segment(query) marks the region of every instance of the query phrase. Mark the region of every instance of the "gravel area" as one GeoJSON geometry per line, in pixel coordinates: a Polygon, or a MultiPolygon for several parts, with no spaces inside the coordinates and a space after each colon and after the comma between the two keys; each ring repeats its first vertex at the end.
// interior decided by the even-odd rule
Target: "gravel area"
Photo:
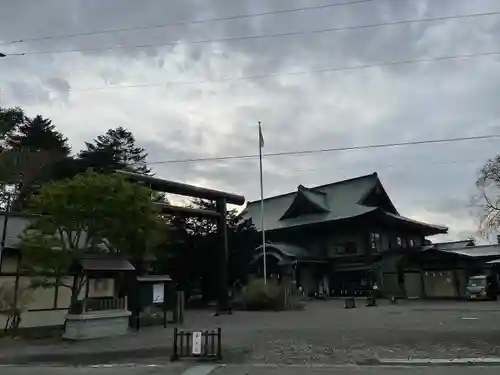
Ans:
{"type": "Polygon", "coordinates": [[[344,310],[341,301],[323,301],[310,303],[304,312],[287,312],[266,316],[265,327],[248,328],[254,324],[249,321],[246,333],[237,338],[238,334],[235,330],[228,332],[228,339],[234,346],[239,342],[240,352],[234,357],[234,361],[266,363],[369,363],[377,358],[445,358],[486,357],[500,356],[500,308],[500,303],[434,302],[413,302],[367,308],[360,304],[358,309],[344,310]]]}
{"type": "MultiPolygon", "coordinates": [[[[342,300],[310,301],[304,311],[268,312],[236,312],[232,315],[216,317],[209,311],[189,311],[186,316],[185,328],[200,329],[222,327],[224,363],[284,363],[288,364],[319,363],[331,364],[352,363],[369,363],[378,358],[452,358],[500,356],[500,302],[402,302],[397,305],[391,305],[382,300],[378,307],[367,307],[360,301],[357,309],[344,309],[342,300]]],[[[171,354],[172,329],[148,328],[140,332],[117,338],[112,338],[75,343],[39,342],[37,346],[32,342],[13,340],[0,340],[0,363],[79,363],[139,362],[143,361],[166,362],[171,354]]]]}

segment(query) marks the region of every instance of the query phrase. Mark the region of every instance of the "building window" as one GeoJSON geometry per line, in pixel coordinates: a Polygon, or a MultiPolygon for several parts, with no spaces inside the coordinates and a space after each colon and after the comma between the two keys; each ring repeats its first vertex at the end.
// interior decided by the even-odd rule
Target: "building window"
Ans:
{"type": "Polygon", "coordinates": [[[415,242],[413,238],[410,238],[409,241],[409,245],[410,247],[414,247],[415,246],[415,242]]]}
{"type": "Polygon", "coordinates": [[[349,254],[353,254],[357,253],[357,247],[355,242],[350,242],[352,243],[347,243],[345,247],[346,249],[346,253],[349,254]]]}
{"type": "Polygon", "coordinates": [[[335,252],[336,254],[340,254],[341,255],[346,253],[346,246],[344,245],[336,245],[335,248],[335,252]]]}
{"type": "Polygon", "coordinates": [[[396,239],[396,243],[398,247],[402,247],[402,238],[399,236],[397,236],[396,239]]]}
{"type": "Polygon", "coordinates": [[[350,254],[356,254],[357,252],[357,245],[355,242],[351,242],[349,243],[348,243],[340,245],[335,245],[335,253],[339,255],[350,254]]]}
{"type": "Polygon", "coordinates": [[[108,287],[108,279],[94,279],[93,286],[93,291],[97,293],[103,292],[107,291],[108,287]]]}
{"type": "Polygon", "coordinates": [[[371,246],[372,250],[379,251],[381,250],[381,238],[380,233],[374,232],[372,232],[371,235],[371,246]]]}

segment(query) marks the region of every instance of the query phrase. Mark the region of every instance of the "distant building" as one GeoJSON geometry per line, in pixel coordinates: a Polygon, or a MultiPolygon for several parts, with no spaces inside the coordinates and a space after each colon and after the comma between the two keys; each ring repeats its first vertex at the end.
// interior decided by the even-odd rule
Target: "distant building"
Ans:
{"type": "Polygon", "coordinates": [[[498,288],[498,270],[500,255],[500,244],[484,245],[476,245],[472,240],[460,241],[429,244],[408,251],[397,251],[384,257],[379,263],[379,268],[382,273],[395,269],[397,277],[405,282],[400,285],[392,284],[393,288],[390,293],[412,298],[462,298],[466,296],[466,287],[469,277],[477,275],[487,275],[498,288]]]}
{"type": "MultiPolygon", "coordinates": [[[[342,295],[347,293],[364,294],[376,283],[383,293],[399,293],[405,290],[405,276],[390,259],[397,259],[393,254],[415,251],[425,245],[427,236],[447,233],[447,227],[420,222],[400,215],[385,190],[376,172],[368,175],[311,188],[300,185],[297,191],[264,199],[264,217],[266,237],[269,242],[266,246],[267,274],[277,274],[286,267],[291,267],[297,284],[306,293],[312,295],[317,294],[342,295]]],[[[242,214],[244,218],[251,218],[257,229],[261,230],[261,208],[260,201],[249,202],[242,214]]],[[[255,271],[262,274],[262,246],[256,249],[254,261],[255,271]]]]}

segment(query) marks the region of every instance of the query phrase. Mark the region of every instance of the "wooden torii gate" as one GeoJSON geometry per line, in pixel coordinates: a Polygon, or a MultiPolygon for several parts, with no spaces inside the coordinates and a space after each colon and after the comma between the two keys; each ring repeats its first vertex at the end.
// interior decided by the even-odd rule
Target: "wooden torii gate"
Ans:
{"type": "Polygon", "coordinates": [[[127,179],[141,183],[156,191],[170,193],[195,198],[207,199],[215,202],[216,206],[216,210],[199,209],[177,206],[165,203],[157,203],[161,208],[162,212],[172,214],[178,214],[186,216],[201,217],[210,217],[216,219],[217,223],[217,228],[220,238],[220,250],[218,253],[218,268],[217,272],[219,276],[218,287],[217,309],[216,314],[225,313],[230,311],[227,267],[228,253],[227,224],[226,222],[227,212],[227,204],[243,205],[245,201],[244,197],[239,195],[172,181],[125,171],[117,170],[116,172],[127,179]]]}

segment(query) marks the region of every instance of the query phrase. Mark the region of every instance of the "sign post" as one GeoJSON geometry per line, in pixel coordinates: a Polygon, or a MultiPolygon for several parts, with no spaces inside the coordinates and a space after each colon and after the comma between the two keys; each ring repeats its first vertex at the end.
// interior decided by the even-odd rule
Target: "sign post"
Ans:
{"type": "Polygon", "coordinates": [[[153,303],[157,304],[165,302],[164,301],[164,289],[165,291],[164,285],[163,283],[159,283],[157,284],[153,284],[153,303]]]}
{"type": "Polygon", "coordinates": [[[195,355],[199,355],[201,354],[202,340],[202,332],[198,332],[193,332],[192,335],[192,354],[195,355]]]}

